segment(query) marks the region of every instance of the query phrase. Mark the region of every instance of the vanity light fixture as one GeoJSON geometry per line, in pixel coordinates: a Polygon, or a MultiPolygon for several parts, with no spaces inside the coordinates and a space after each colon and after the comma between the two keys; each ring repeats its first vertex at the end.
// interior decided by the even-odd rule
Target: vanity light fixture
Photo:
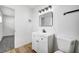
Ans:
{"type": "Polygon", "coordinates": [[[49,6],[44,8],[44,9],[39,10],[39,13],[44,12],[46,9],[46,11],[50,8],[51,10],[52,6],[50,4],[49,6]]]}
{"type": "Polygon", "coordinates": [[[46,7],[45,10],[48,10],[48,7],[46,7]]]}
{"type": "Polygon", "coordinates": [[[39,13],[41,13],[41,10],[39,10],[39,13]]]}
{"type": "Polygon", "coordinates": [[[41,10],[44,12],[44,9],[41,10]]]}
{"type": "Polygon", "coordinates": [[[52,8],[51,4],[50,6],[49,4],[49,8],[52,8]]]}

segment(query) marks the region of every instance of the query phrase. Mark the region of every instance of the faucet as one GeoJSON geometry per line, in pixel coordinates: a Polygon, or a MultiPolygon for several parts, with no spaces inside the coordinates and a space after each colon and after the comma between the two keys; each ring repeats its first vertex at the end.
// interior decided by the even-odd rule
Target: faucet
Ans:
{"type": "Polygon", "coordinates": [[[46,31],[47,30],[43,29],[43,33],[46,33],[46,31]]]}

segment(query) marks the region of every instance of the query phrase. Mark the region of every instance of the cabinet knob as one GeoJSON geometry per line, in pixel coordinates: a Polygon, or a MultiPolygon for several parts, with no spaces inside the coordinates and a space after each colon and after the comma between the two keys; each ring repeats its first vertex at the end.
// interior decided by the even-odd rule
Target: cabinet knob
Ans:
{"type": "Polygon", "coordinates": [[[43,40],[43,38],[40,39],[43,40]]]}

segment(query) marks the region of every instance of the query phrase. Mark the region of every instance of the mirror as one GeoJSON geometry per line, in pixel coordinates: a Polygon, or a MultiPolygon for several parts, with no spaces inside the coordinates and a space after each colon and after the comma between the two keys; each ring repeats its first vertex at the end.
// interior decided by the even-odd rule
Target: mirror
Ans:
{"type": "Polygon", "coordinates": [[[47,26],[52,26],[53,24],[53,12],[50,12],[43,14],[39,16],[40,22],[40,24],[42,27],[47,26]]]}

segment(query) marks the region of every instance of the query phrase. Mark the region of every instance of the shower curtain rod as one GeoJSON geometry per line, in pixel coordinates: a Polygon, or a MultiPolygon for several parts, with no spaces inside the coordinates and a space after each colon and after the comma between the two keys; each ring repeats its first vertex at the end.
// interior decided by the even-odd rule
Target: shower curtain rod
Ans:
{"type": "Polygon", "coordinates": [[[75,10],[66,12],[62,15],[70,14],[68,13],[78,12],[79,10],[79,9],[77,9],[75,10]]]}

